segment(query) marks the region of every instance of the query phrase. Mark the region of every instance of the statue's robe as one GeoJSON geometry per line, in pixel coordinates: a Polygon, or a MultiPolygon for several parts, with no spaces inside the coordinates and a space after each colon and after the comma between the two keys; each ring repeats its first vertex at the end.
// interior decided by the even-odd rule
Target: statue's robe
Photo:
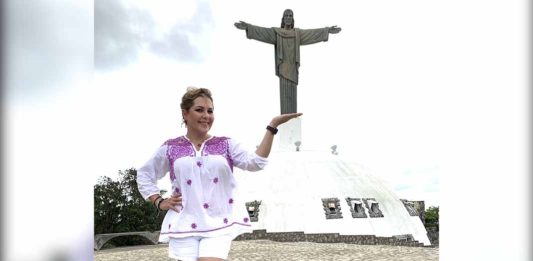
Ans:
{"type": "Polygon", "coordinates": [[[276,74],[280,79],[280,102],[282,114],[296,112],[297,104],[298,71],[300,64],[300,58],[299,54],[300,45],[306,45],[328,40],[329,32],[329,28],[309,29],[302,29],[296,28],[292,29],[272,28],[266,28],[248,24],[246,30],[247,38],[275,45],[275,68],[276,74]]]}

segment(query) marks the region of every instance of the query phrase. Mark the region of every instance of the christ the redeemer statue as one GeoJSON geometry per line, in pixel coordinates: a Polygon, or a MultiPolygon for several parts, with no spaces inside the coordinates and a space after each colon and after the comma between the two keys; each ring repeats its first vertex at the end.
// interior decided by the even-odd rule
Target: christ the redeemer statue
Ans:
{"type": "Polygon", "coordinates": [[[275,58],[276,74],[280,80],[280,94],[281,114],[297,112],[297,98],[298,70],[300,63],[299,51],[300,45],[306,45],[316,43],[322,41],[327,41],[330,33],[334,34],[340,32],[342,28],[334,26],[316,29],[304,29],[294,28],[294,19],[292,10],[288,9],[284,11],[280,29],[276,27],[270,28],[266,28],[252,25],[242,21],[233,24],[239,29],[246,30],[247,38],[256,40],[275,45],[275,58]]]}

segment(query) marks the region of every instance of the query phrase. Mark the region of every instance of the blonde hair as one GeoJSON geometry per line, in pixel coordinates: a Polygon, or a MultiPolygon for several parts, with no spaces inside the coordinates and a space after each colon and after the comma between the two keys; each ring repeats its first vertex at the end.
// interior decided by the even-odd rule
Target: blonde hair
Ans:
{"type": "Polygon", "coordinates": [[[190,87],[188,87],[186,92],[183,96],[181,101],[180,108],[187,111],[193,106],[194,102],[195,99],[199,97],[204,97],[208,98],[213,102],[212,96],[210,90],[206,88],[190,87]]]}

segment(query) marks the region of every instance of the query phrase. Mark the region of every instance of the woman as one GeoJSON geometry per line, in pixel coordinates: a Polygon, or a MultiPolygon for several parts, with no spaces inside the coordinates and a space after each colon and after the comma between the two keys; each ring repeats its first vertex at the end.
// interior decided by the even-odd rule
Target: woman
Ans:
{"type": "Polygon", "coordinates": [[[249,171],[257,171],[263,169],[266,163],[278,125],[303,114],[299,113],[283,114],[272,119],[260,144],[254,152],[245,151],[232,138],[210,136],[209,131],[214,121],[214,110],[213,101],[209,89],[189,87],[182,98],[181,106],[183,121],[187,128],[186,135],[168,140],[160,147],[149,161],[137,171],[137,182],[140,193],[160,210],[168,210],[161,227],[160,242],[169,242],[169,257],[181,260],[216,261],[226,259],[233,239],[242,233],[251,232],[251,225],[244,203],[239,197],[237,183],[232,174],[234,166],[249,171]],[[169,171],[173,195],[169,198],[163,198],[157,185],[157,180],[163,178],[169,171]]]}

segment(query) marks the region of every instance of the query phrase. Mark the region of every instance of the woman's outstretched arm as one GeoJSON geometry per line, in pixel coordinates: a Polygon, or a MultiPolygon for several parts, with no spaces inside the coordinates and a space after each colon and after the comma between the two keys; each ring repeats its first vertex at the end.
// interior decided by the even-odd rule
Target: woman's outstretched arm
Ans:
{"type": "MultiPolygon", "coordinates": [[[[259,146],[257,147],[256,152],[257,155],[263,157],[267,158],[269,155],[272,147],[274,135],[275,135],[272,131],[268,130],[266,130],[262,140],[259,146]]],[[[302,115],[302,113],[287,113],[289,114],[284,114],[277,116],[273,118],[268,126],[273,127],[271,128],[276,128],[280,125],[294,118],[298,117],[302,115]]]]}

